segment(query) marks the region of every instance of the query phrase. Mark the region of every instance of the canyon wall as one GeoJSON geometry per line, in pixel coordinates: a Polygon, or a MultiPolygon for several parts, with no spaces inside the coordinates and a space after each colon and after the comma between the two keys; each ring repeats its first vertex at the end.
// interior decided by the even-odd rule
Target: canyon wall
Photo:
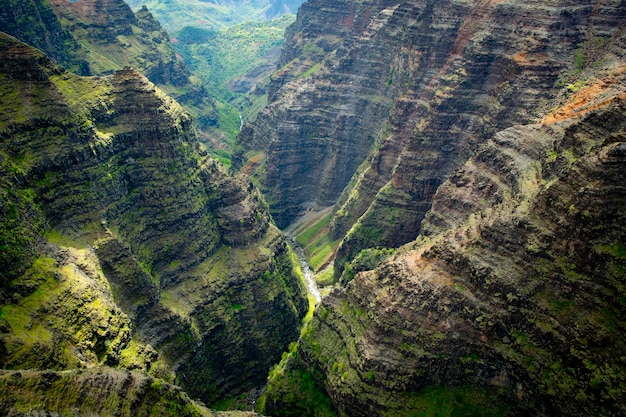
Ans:
{"type": "Polygon", "coordinates": [[[432,208],[422,223],[422,233],[416,240],[399,248],[390,259],[374,270],[359,273],[342,289],[335,289],[318,308],[310,325],[304,330],[298,347],[270,382],[266,410],[269,415],[289,415],[281,410],[303,408],[303,415],[312,411],[293,393],[303,389],[298,375],[308,375],[319,392],[327,392],[336,410],[347,415],[429,415],[438,410],[464,410],[472,415],[506,415],[575,416],[624,414],[624,396],[626,347],[624,314],[626,179],[626,101],[623,34],[601,50],[604,65],[580,74],[580,84],[564,86],[562,102],[543,116],[538,124],[519,125],[497,132],[479,146],[477,152],[440,186],[433,197],[432,208]]]}
{"type": "MultiPolygon", "coordinates": [[[[309,375],[310,384],[329,396],[336,411],[350,415],[430,415],[436,412],[465,412],[469,415],[522,415],[555,416],[623,415],[625,411],[626,324],[624,317],[626,254],[625,204],[626,200],[626,68],[624,64],[624,37],[605,47],[607,66],[599,68],[578,86],[566,86],[567,99],[535,124],[514,126],[494,134],[435,191],[431,210],[422,224],[422,234],[414,241],[399,248],[390,259],[374,270],[359,273],[342,289],[335,289],[319,306],[310,325],[303,331],[299,346],[283,366],[284,372],[271,380],[265,407],[269,415],[285,415],[305,403],[295,395],[303,384],[293,375],[309,375]]],[[[316,415],[310,407],[299,414],[316,415]]]]}
{"type": "Polygon", "coordinates": [[[211,159],[196,137],[188,113],[134,69],[126,68],[104,77],[79,77],[52,64],[44,54],[3,33],[0,39],[0,147],[2,208],[0,228],[1,328],[0,360],[4,368],[62,370],[106,365],[142,371],[167,382],[180,384],[189,394],[208,403],[263,384],[270,366],[280,358],[281,351],[298,336],[300,322],[309,308],[304,287],[294,270],[296,264],[281,233],[270,221],[268,209],[249,180],[227,174],[222,166],[211,159]]]}
{"type": "Polygon", "coordinates": [[[562,83],[575,82],[575,74],[566,72],[575,67],[577,71],[596,61],[595,55],[623,25],[625,7],[622,1],[549,2],[533,1],[371,1],[361,2],[313,0],[301,6],[296,23],[288,29],[279,68],[274,75],[270,91],[270,105],[240,134],[239,149],[234,155],[235,166],[257,178],[280,228],[286,226],[307,209],[335,205],[330,231],[333,239],[345,237],[337,253],[336,270],[340,271],[361,249],[378,246],[396,247],[417,237],[422,219],[431,206],[432,198],[439,185],[493,133],[516,124],[534,122],[547,109],[562,83]]]}

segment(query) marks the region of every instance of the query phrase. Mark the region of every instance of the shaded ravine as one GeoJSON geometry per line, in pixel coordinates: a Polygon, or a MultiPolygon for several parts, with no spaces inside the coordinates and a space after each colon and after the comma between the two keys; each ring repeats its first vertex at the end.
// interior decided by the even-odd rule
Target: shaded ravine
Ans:
{"type": "Polygon", "coordinates": [[[315,298],[316,304],[321,301],[321,295],[314,279],[314,275],[311,269],[302,249],[298,244],[296,240],[291,235],[287,234],[285,235],[291,244],[298,258],[302,272],[304,276],[306,286],[309,293],[315,298]]]}

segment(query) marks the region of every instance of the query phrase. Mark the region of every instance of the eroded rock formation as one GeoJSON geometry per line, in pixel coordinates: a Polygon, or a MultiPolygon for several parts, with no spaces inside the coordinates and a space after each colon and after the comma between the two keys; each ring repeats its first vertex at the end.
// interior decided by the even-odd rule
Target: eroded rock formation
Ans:
{"type": "MultiPolygon", "coordinates": [[[[417,240],[398,249],[390,260],[374,270],[357,274],[344,290],[337,289],[324,299],[301,339],[300,346],[284,369],[307,373],[328,393],[336,408],[348,415],[408,415],[458,406],[481,415],[536,415],[555,416],[620,415],[624,413],[626,340],[623,310],[625,269],[626,133],[626,73],[622,58],[589,79],[574,95],[536,124],[511,127],[495,134],[435,192],[432,209],[422,225],[423,233],[417,240]]],[[[298,406],[293,396],[285,395],[284,377],[268,390],[269,414],[290,415],[282,411],[298,406]]]]}
{"type": "Polygon", "coordinates": [[[300,321],[308,307],[304,287],[293,271],[294,265],[282,235],[270,222],[268,211],[255,188],[244,178],[229,176],[220,165],[210,159],[196,138],[187,112],[134,69],[127,68],[104,77],[79,77],[54,66],[44,54],[2,33],[0,40],[0,145],[2,209],[3,220],[0,224],[0,255],[2,298],[1,363],[12,369],[34,368],[58,370],[106,365],[140,370],[183,386],[191,396],[208,402],[264,383],[267,371],[290,341],[297,338],[300,321]]]}
{"type": "Polygon", "coordinates": [[[623,27],[624,6],[621,1],[600,2],[480,1],[383,1],[345,2],[318,0],[305,3],[300,9],[297,23],[287,31],[280,68],[275,75],[270,93],[271,104],[240,134],[240,151],[235,156],[236,165],[254,173],[259,180],[279,226],[286,226],[307,207],[336,205],[331,227],[332,238],[346,237],[339,250],[335,267],[339,270],[363,248],[378,246],[396,247],[416,238],[437,187],[493,133],[516,124],[536,121],[558,90],[556,85],[566,69],[594,62],[596,53],[623,27]]]}

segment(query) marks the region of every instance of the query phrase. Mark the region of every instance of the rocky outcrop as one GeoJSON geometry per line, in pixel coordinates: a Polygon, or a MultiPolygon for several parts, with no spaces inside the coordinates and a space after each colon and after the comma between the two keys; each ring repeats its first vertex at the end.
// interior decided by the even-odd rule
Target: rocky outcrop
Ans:
{"type": "Polygon", "coordinates": [[[123,0],[82,0],[75,2],[67,0],[49,0],[55,12],[66,28],[74,37],[89,46],[88,58],[92,63],[93,74],[99,74],[129,65],[139,70],[154,83],[164,85],[170,83],[179,88],[190,83],[189,72],[182,59],[178,59],[166,33],[145,6],[135,14],[123,0]]]}
{"type": "MultiPolygon", "coordinates": [[[[291,367],[312,376],[316,384],[327,392],[336,408],[348,415],[407,415],[457,409],[480,415],[516,415],[575,416],[624,414],[624,396],[626,344],[623,312],[626,230],[624,226],[626,138],[626,75],[623,58],[585,81],[567,101],[536,124],[508,128],[494,135],[436,191],[432,210],[423,223],[424,235],[397,250],[391,259],[373,271],[361,272],[342,290],[336,290],[323,300],[302,337],[291,367]]],[[[271,396],[286,387],[270,383],[268,402],[277,415],[288,415],[294,396],[271,396]]]]}
{"type": "Polygon", "coordinates": [[[0,31],[10,34],[23,41],[45,52],[51,59],[69,70],[81,75],[87,75],[91,73],[89,64],[82,55],[80,45],[67,30],[63,27],[55,14],[53,9],[47,0],[1,0],[0,5],[0,31]]]}
{"type": "Polygon", "coordinates": [[[209,410],[193,401],[178,387],[168,384],[135,371],[127,371],[104,367],[91,369],[56,372],[52,371],[0,371],[0,384],[4,389],[0,391],[0,409],[3,415],[12,417],[37,415],[44,417],[62,415],[80,416],[89,415],[141,416],[238,417],[254,417],[260,415],[249,412],[218,412],[209,410]]]}
{"type": "Polygon", "coordinates": [[[438,2],[367,1],[355,3],[319,0],[303,4],[297,22],[287,33],[280,68],[275,75],[269,99],[274,100],[240,136],[240,151],[235,156],[236,166],[245,166],[248,159],[264,151],[265,161],[255,171],[278,225],[285,226],[307,207],[336,205],[330,233],[334,239],[347,235],[338,252],[337,270],[366,247],[399,245],[415,239],[438,186],[486,140],[496,132],[515,124],[535,121],[558,91],[555,84],[566,69],[593,62],[592,56],[598,45],[606,44],[622,24],[624,9],[622,2],[564,2],[462,1],[438,2]]]}
{"type": "Polygon", "coordinates": [[[3,222],[0,231],[0,265],[13,265],[2,272],[2,364],[13,369],[30,368],[63,370],[78,367],[102,365],[136,368],[182,385],[190,394],[207,402],[263,384],[267,371],[290,341],[297,338],[300,321],[308,309],[304,286],[297,277],[284,237],[270,222],[268,211],[254,187],[244,178],[229,176],[219,164],[209,158],[195,136],[188,113],[134,69],[127,68],[105,77],[79,77],[56,67],[41,53],[2,33],[0,40],[0,82],[2,86],[0,124],[0,193],[9,198],[2,203],[3,222]]]}

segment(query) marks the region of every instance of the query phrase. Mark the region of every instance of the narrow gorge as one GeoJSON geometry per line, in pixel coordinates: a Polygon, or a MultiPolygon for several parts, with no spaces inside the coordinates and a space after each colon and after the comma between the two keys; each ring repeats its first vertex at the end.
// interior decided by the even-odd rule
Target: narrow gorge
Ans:
{"type": "Polygon", "coordinates": [[[194,55],[195,71],[187,66],[197,34],[212,38],[217,27],[252,14],[264,19],[297,8],[299,1],[214,3],[192,0],[129,2],[135,10],[121,0],[0,0],[0,414],[10,416],[527,416],[622,416],[626,411],[626,2],[622,0],[307,0],[285,33],[279,62],[267,85],[259,80],[248,108],[235,111],[236,143],[226,141],[225,107],[235,104],[217,101],[195,69],[227,66],[194,55]],[[189,29],[182,46],[165,31],[192,19],[207,30],[189,29]],[[219,9],[211,19],[198,18],[208,8],[219,9]]]}

